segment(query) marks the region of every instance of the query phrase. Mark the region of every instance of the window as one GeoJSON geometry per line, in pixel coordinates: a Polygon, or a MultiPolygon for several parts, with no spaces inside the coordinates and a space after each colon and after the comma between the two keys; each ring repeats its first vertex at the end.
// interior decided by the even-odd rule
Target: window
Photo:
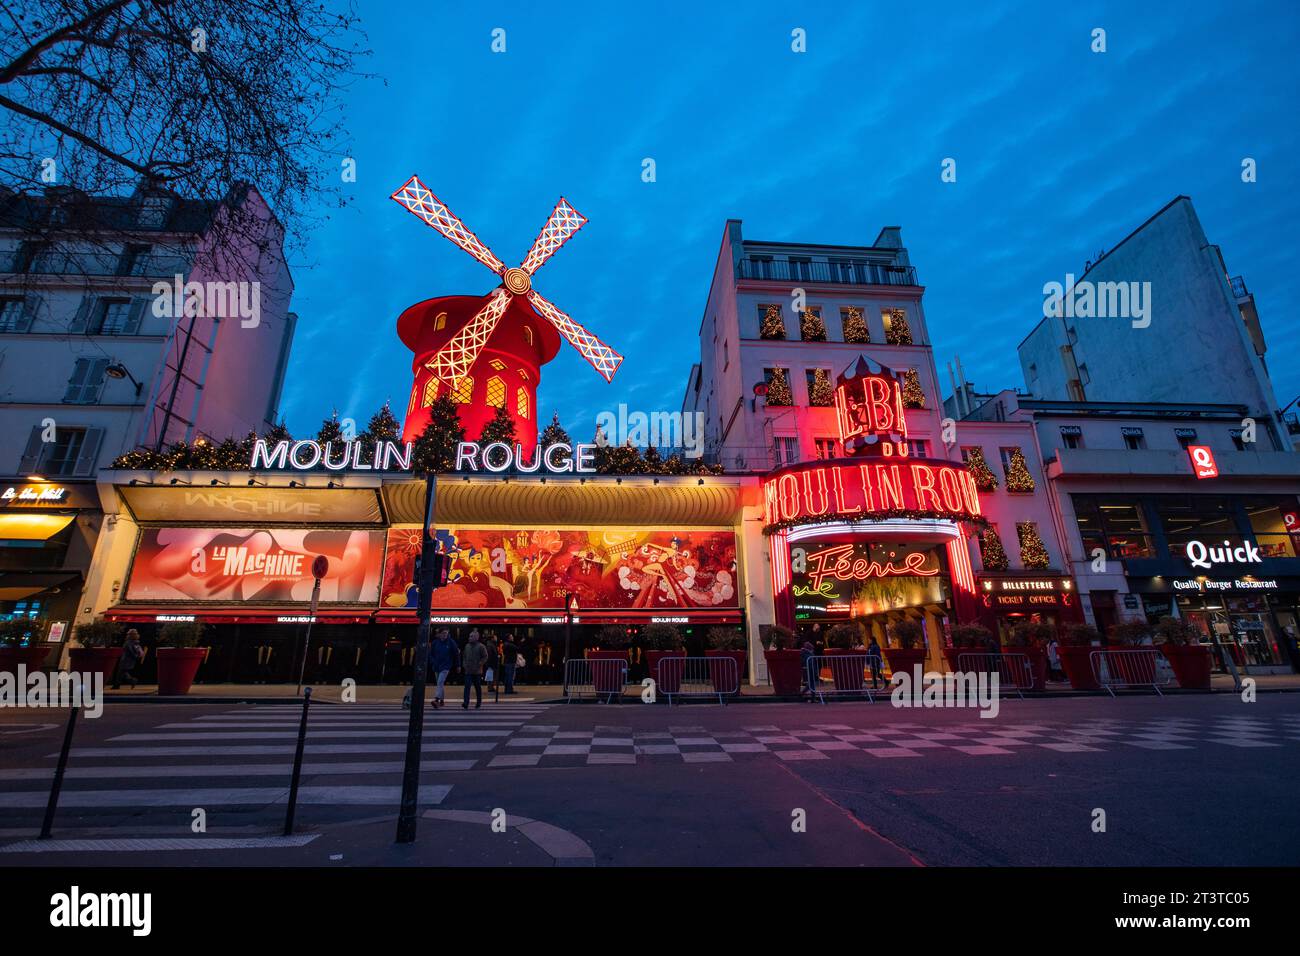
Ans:
{"type": "Polygon", "coordinates": [[[0,299],[0,333],[7,332],[25,332],[30,329],[31,321],[31,311],[22,297],[6,297],[0,299]]]}
{"type": "Polygon", "coordinates": [[[99,401],[105,382],[105,372],[110,360],[106,358],[80,358],[76,360],[72,375],[69,379],[63,402],[70,404],[93,404],[99,401]]]}
{"type": "Polygon", "coordinates": [[[146,274],[149,263],[149,257],[152,247],[144,244],[128,244],[122,256],[118,269],[118,276],[141,276],[146,274]]]}
{"type": "Polygon", "coordinates": [[[828,369],[809,369],[805,371],[808,400],[808,404],[813,407],[828,407],[833,404],[834,396],[834,390],[828,369]]]}
{"type": "Polygon", "coordinates": [[[821,307],[809,306],[800,315],[800,337],[802,341],[824,342],[827,338],[826,328],[822,316],[821,307]]]}
{"type": "Polygon", "coordinates": [[[1243,503],[1261,557],[1296,557],[1296,542],[1288,532],[1285,515],[1297,511],[1293,497],[1289,502],[1284,499],[1250,499],[1243,503]]]}
{"type": "Polygon", "coordinates": [[[526,419],[530,417],[530,405],[528,392],[523,388],[518,388],[516,398],[516,414],[520,417],[526,419]]]}
{"type": "Polygon", "coordinates": [[[1154,557],[1153,545],[1143,508],[1137,500],[1093,495],[1070,495],[1087,558],[1091,559],[1093,551],[1099,549],[1108,557],[1116,559],[1154,557]]]}
{"type": "Polygon", "coordinates": [[[474,387],[474,379],[470,376],[464,376],[456,380],[455,385],[452,391],[452,397],[455,402],[461,404],[469,404],[472,400],[472,395],[474,387]]]}
{"type": "Polygon", "coordinates": [[[784,340],[786,336],[781,304],[758,304],[758,309],[760,324],[759,334],[761,339],[776,340],[784,340]]]}
{"type": "Polygon", "coordinates": [[[870,334],[864,316],[864,310],[860,307],[849,307],[841,308],[841,324],[843,339],[845,343],[865,344],[870,342],[870,334]]]}
{"type": "Polygon", "coordinates": [[[138,215],[138,225],[153,228],[160,228],[165,224],[172,205],[172,197],[162,196],[147,196],[142,201],[138,215]]]}
{"type": "Polygon", "coordinates": [[[526,381],[530,381],[530,377],[525,369],[518,369],[517,371],[519,376],[521,380],[526,381]]]}
{"type": "Polygon", "coordinates": [[[101,299],[96,302],[91,322],[86,334],[116,335],[128,332],[132,321],[132,303],[130,299],[101,299]]]}
{"type": "Polygon", "coordinates": [[[1090,375],[1086,363],[1082,363],[1077,365],[1080,384],[1086,386],[1090,383],[1090,375]]]}
{"type": "Polygon", "coordinates": [[[534,337],[532,327],[525,325],[523,328],[524,341],[531,347],[534,343],[534,337]]]}
{"type": "Polygon", "coordinates": [[[1146,447],[1144,435],[1142,429],[1137,427],[1122,427],[1121,431],[1125,446],[1128,450],[1140,450],[1146,447]]]}
{"type": "Polygon", "coordinates": [[[929,445],[927,440],[911,440],[909,439],[907,443],[909,450],[909,456],[919,458],[927,458],[929,455],[929,445]]]}
{"type": "Polygon", "coordinates": [[[775,465],[780,466],[794,463],[798,457],[798,448],[797,439],[793,437],[776,437],[774,443],[775,465]]]}
{"type": "Polygon", "coordinates": [[[57,428],[53,442],[43,441],[43,427],[38,425],[33,427],[24,453],[17,470],[21,474],[38,473],[47,477],[66,477],[90,475],[94,473],[104,429],[96,428],[57,428]]]}
{"type": "Polygon", "coordinates": [[[818,438],[814,440],[816,458],[820,460],[826,460],[839,457],[840,444],[838,439],[828,438],[818,438]]]}
{"type": "Polygon", "coordinates": [[[1062,446],[1067,449],[1077,449],[1083,447],[1083,440],[1080,426],[1060,426],[1060,433],[1062,441],[1062,446]]]}
{"type": "Polygon", "coordinates": [[[793,404],[793,398],[787,368],[776,367],[764,369],[764,378],[767,388],[765,402],[766,406],[789,406],[793,404]]]}
{"type": "Polygon", "coordinates": [[[747,258],[750,265],[749,274],[747,277],[759,279],[767,279],[772,277],[772,266],[773,258],[769,255],[755,255],[747,258]]]}
{"type": "Polygon", "coordinates": [[[906,316],[906,311],[902,309],[881,309],[881,315],[887,344],[896,345],[914,345],[912,334],[906,316]]]}
{"type": "Polygon", "coordinates": [[[422,406],[430,406],[437,397],[440,385],[440,381],[435,375],[427,381],[424,387],[422,397],[422,406]]]}
{"type": "Polygon", "coordinates": [[[444,312],[440,312],[435,319],[434,328],[435,331],[439,331],[444,329],[446,324],[447,314],[444,312]]]}
{"type": "Polygon", "coordinates": [[[799,280],[810,280],[812,277],[812,260],[808,257],[799,257],[791,256],[789,258],[791,278],[799,280]]]}
{"type": "Polygon", "coordinates": [[[1174,428],[1175,436],[1181,448],[1186,449],[1197,440],[1197,433],[1195,429],[1189,428],[1174,428]]]}
{"type": "Polygon", "coordinates": [[[505,401],[506,391],[504,382],[500,377],[494,376],[488,380],[486,390],[486,402],[489,406],[500,407],[505,407],[505,401]]]}
{"type": "Polygon", "coordinates": [[[729,368],[729,342],[725,341],[723,342],[724,348],[724,372],[729,368]]]}
{"type": "Polygon", "coordinates": [[[497,371],[505,370],[506,364],[498,359],[494,359],[489,363],[491,368],[497,371]]]}
{"type": "Polygon", "coordinates": [[[866,263],[861,260],[839,259],[830,259],[830,265],[831,281],[849,284],[866,284],[866,263]]]}

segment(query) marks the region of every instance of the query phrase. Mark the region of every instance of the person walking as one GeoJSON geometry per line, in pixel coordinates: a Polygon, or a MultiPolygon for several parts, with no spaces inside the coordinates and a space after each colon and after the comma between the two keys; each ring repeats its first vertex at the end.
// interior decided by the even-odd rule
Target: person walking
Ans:
{"type": "Polygon", "coordinates": [[[815,648],[811,641],[805,641],[802,646],[800,657],[801,668],[807,688],[808,694],[807,700],[811,702],[815,701],[819,676],[817,672],[815,648]]]}
{"type": "Polygon", "coordinates": [[[512,634],[508,634],[502,644],[501,655],[502,678],[504,683],[504,694],[509,695],[514,694],[514,681],[518,659],[519,651],[512,634]]]}
{"type": "Polygon", "coordinates": [[[872,635],[866,649],[867,653],[867,664],[871,671],[873,691],[879,686],[878,682],[882,675],[883,666],[882,651],[876,637],[872,635]]]}
{"type": "Polygon", "coordinates": [[[465,684],[463,709],[469,709],[470,690],[472,685],[476,694],[475,710],[481,708],[484,670],[488,661],[488,650],[480,640],[477,629],[470,631],[468,642],[461,655],[461,665],[464,675],[465,684]]]}
{"type": "Polygon", "coordinates": [[[497,683],[501,676],[500,671],[501,656],[500,651],[500,642],[494,631],[489,631],[484,642],[488,655],[487,667],[484,678],[490,692],[495,692],[497,688],[497,683]]]}
{"type": "Polygon", "coordinates": [[[1046,652],[1050,674],[1053,681],[1058,681],[1062,679],[1060,658],[1059,653],[1059,645],[1056,637],[1054,635],[1048,642],[1046,648],[1046,652]]]}
{"type": "Polygon", "coordinates": [[[435,709],[443,707],[445,703],[445,684],[450,672],[458,666],[460,658],[460,648],[451,637],[448,629],[444,628],[439,631],[430,651],[430,666],[436,678],[436,686],[435,695],[431,704],[435,709]]]}
{"type": "Polygon", "coordinates": [[[145,655],[145,651],[141,643],[138,631],[133,628],[127,631],[122,654],[118,663],[113,686],[114,690],[120,689],[121,680],[125,678],[133,688],[138,685],[138,681],[133,672],[136,667],[143,659],[145,655]]]}

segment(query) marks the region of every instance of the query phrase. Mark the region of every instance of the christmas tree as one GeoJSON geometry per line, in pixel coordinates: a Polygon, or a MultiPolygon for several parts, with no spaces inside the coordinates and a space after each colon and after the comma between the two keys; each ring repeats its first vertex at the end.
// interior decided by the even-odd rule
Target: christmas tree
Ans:
{"type": "Polygon", "coordinates": [[[399,424],[390,409],[387,400],[382,407],[371,417],[366,428],[360,437],[364,441],[371,444],[386,441],[396,441],[399,434],[399,424]]]}
{"type": "Polygon", "coordinates": [[[497,406],[493,418],[484,425],[478,441],[482,447],[495,442],[503,442],[512,447],[516,441],[515,424],[514,420],[502,406],[497,406]]]}
{"type": "Polygon", "coordinates": [[[1035,489],[1035,483],[1028,470],[1026,460],[1020,449],[1016,448],[1010,452],[1006,469],[1006,487],[1009,492],[1020,493],[1032,493],[1035,489]]]}
{"type": "Polygon", "coordinates": [[[810,406],[825,407],[833,404],[834,391],[827,370],[818,368],[813,371],[813,376],[809,384],[809,402],[810,406]]]}
{"type": "Polygon", "coordinates": [[[786,372],[784,368],[777,367],[772,369],[772,373],[767,385],[767,392],[765,402],[767,406],[792,406],[792,395],[786,376],[786,372]]]}
{"type": "Polygon", "coordinates": [[[549,445],[561,443],[572,445],[571,440],[566,430],[560,425],[557,414],[553,414],[552,422],[545,426],[537,442],[543,449],[549,445]]]}
{"type": "Polygon", "coordinates": [[[331,417],[323,421],[318,433],[316,440],[323,445],[327,442],[333,442],[337,443],[343,440],[343,435],[342,428],[336,410],[331,417]]]}
{"type": "Polygon", "coordinates": [[[1050,563],[1049,555],[1034,522],[1018,522],[1016,526],[1020,547],[1022,566],[1027,569],[1044,569],[1049,567],[1050,563]]]}
{"type": "Polygon", "coordinates": [[[899,309],[891,309],[886,312],[888,319],[886,326],[886,343],[893,345],[913,345],[912,335],[905,310],[899,309]]]}
{"type": "Polygon", "coordinates": [[[760,330],[760,337],[764,339],[784,340],[786,336],[780,305],[761,306],[765,311],[761,321],[760,330]]]}
{"type": "Polygon", "coordinates": [[[925,394],[920,384],[917,369],[911,368],[904,373],[904,381],[902,391],[902,399],[905,408],[914,409],[925,409],[925,394]]]}
{"type": "Polygon", "coordinates": [[[809,308],[800,313],[800,324],[801,340],[806,341],[826,341],[827,337],[826,328],[819,309],[809,308]]]}
{"type": "Polygon", "coordinates": [[[842,312],[843,338],[846,343],[865,344],[870,342],[870,333],[864,318],[863,309],[856,307],[846,307],[842,312]]]}
{"type": "Polygon", "coordinates": [[[967,468],[973,478],[979,491],[992,492],[998,487],[998,480],[987,464],[982,454],[982,449],[975,447],[965,449],[967,468]]]}
{"type": "Polygon", "coordinates": [[[416,473],[425,474],[451,471],[454,467],[457,445],[465,439],[464,428],[459,417],[456,404],[449,395],[440,395],[429,406],[430,422],[413,444],[412,468],[416,473]]]}
{"type": "Polygon", "coordinates": [[[642,473],[650,475],[660,475],[669,473],[666,469],[666,463],[658,449],[652,446],[646,450],[642,460],[642,473]]]}
{"type": "Polygon", "coordinates": [[[617,475],[631,475],[644,473],[644,462],[637,448],[629,442],[621,446],[610,446],[605,449],[604,464],[603,472],[601,468],[600,455],[597,456],[597,470],[602,473],[617,475]]]}
{"type": "Polygon", "coordinates": [[[987,571],[1006,571],[1009,566],[1009,560],[994,527],[988,526],[983,529],[978,540],[983,569],[987,571]]]}
{"type": "Polygon", "coordinates": [[[283,420],[267,429],[263,436],[269,445],[273,446],[282,441],[294,441],[283,420]]]}

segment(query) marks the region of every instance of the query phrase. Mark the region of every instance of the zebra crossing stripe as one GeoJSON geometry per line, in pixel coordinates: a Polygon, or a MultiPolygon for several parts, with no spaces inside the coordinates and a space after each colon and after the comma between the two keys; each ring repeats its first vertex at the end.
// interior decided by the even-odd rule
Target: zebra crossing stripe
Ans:
{"type": "MultiPolygon", "coordinates": [[[[200,731],[185,733],[130,733],[109,738],[109,742],[139,743],[150,742],[173,742],[207,740],[271,740],[282,739],[297,740],[298,731],[253,731],[215,732],[200,731]]],[[[308,728],[308,739],[323,738],[347,738],[370,739],[384,738],[405,739],[408,731],[324,730],[308,728]]],[[[423,733],[424,738],[445,738],[456,737],[479,738],[508,737],[512,730],[443,730],[423,733]]]]}
{"type": "MultiPolygon", "coordinates": [[[[245,745],[241,746],[187,746],[141,747],[128,746],[72,748],[71,755],[77,757],[139,757],[274,756],[292,754],[296,749],[294,745],[245,745]]],[[[306,745],[306,752],[313,755],[330,754],[362,754],[405,753],[405,744],[317,744],[309,741],[306,745]]],[[[426,743],[421,746],[422,753],[444,753],[489,751],[495,747],[495,742],[465,742],[453,743],[426,743]]],[[[55,758],[59,755],[55,753],[46,756],[55,758]]]]}
{"type": "Polygon", "coordinates": [[[246,849],[269,849],[305,846],[319,837],[319,833],[286,836],[233,838],[213,837],[112,839],[78,839],[28,840],[0,847],[0,853],[47,852],[143,852],[246,849]]]}
{"type": "MultiPolygon", "coordinates": [[[[288,800],[288,787],[267,788],[211,788],[159,790],[69,790],[61,793],[60,807],[103,809],[117,807],[197,807],[282,804],[288,800]]],[[[354,806],[359,805],[397,805],[401,796],[401,786],[305,786],[298,790],[298,803],[304,805],[354,806]]],[[[43,791],[0,793],[0,808],[11,809],[45,808],[49,795],[43,791]]],[[[417,789],[420,803],[440,804],[451,789],[450,785],[422,785],[417,789]]]]}
{"type": "MultiPolygon", "coordinates": [[[[183,765],[173,764],[137,766],[106,765],[102,766],[71,766],[65,770],[65,779],[146,779],[180,777],[202,777],[287,776],[291,770],[284,763],[270,764],[183,765]]],[[[308,775],[401,774],[405,768],[402,762],[328,762],[304,764],[303,773],[308,775]]],[[[0,769],[0,780],[15,781],[48,781],[53,778],[54,768],[0,769]]],[[[422,772],[461,771],[471,769],[477,761],[473,759],[421,760],[422,772]]]]}

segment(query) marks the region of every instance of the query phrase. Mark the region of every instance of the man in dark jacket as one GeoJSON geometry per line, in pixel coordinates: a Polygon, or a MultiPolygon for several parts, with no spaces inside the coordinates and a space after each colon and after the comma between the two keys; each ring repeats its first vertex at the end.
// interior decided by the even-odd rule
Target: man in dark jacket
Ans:
{"type": "Polygon", "coordinates": [[[463,709],[468,709],[471,685],[475,688],[476,696],[476,709],[481,708],[483,675],[488,659],[488,650],[480,640],[477,630],[472,630],[469,636],[469,641],[461,654],[461,666],[464,672],[465,682],[463,709]]]}
{"type": "Polygon", "coordinates": [[[507,635],[501,648],[501,666],[504,685],[504,693],[508,695],[514,694],[514,681],[517,663],[518,648],[514,641],[513,635],[507,635]]]}
{"type": "Polygon", "coordinates": [[[460,648],[450,636],[448,629],[442,628],[430,648],[429,665],[436,678],[436,692],[431,704],[435,709],[444,706],[445,683],[451,671],[458,666],[460,657],[460,648]]]}

